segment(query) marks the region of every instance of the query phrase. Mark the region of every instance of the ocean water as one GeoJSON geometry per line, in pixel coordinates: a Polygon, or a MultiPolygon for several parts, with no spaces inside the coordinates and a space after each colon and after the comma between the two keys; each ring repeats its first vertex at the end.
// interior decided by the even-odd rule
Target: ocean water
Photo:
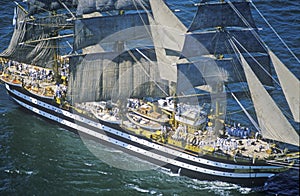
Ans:
{"type": "MultiPolygon", "coordinates": [[[[160,169],[141,171],[129,171],[116,168],[96,157],[79,136],[28,112],[22,109],[7,95],[3,84],[0,84],[0,195],[125,195],[242,195],[299,195],[299,171],[293,170],[277,175],[269,180],[264,187],[252,189],[238,186],[233,184],[216,181],[212,182],[191,179],[160,169]]],[[[298,58],[300,57],[300,2],[293,0],[254,0],[255,4],[298,58]]],[[[300,74],[300,65],[277,38],[255,11],[253,16],[257,20],[257,26],[262,28],[260,33],[266,43],[299,78],[300,74]]],[[[0,4],[0,52],[8,46],[13,29],[12,24],[14,2],[7,0],[2,0],[0,4]]],[[[188,25],[195,12],[194,4],[196,0],[177,1],[173,0],[167,0],[178,16],[188,25]]],[[[123,160],[126,165],[132,158],[118,151],[113,150],[90,140],[90,145],[100,152],[123,160]]],[[[274,97],[280,101],[282,95],[275,92],[274,97]]],[[[237,114],[234,118],[244,120],[243,115],[237,114]]],[[[228,105],[234,109],[233,103],[228,105]]],[[[246,104],[248,100],[241,100],[246,104]]],[[[280,103],[285,106],[284,102],[280,103]]]]}

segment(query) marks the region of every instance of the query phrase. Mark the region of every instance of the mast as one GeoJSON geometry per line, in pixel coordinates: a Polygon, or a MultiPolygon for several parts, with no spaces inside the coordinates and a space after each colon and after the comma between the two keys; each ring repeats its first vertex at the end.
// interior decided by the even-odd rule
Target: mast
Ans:
{"type": "Polygon", "coordinates": [[[103,7],[98,7],[79,5],[77,11],[77,19],[75,22],[75,30],[74,51],[81,52],[81,50],[86,53],[70,57],[70,67],[71,75],[69,85],[69,95],[78,101],[110,100],[114,98],[129,97],[160,96],[165,92],[166,85],[161,88],[156,84],[164,84],[159,75],[159,71],[156,64],[151,62],[157,62],[154,49],[152,48],[153,44],[151,34],[148,15],[144,8],[149,8],[149,5],[145,4],[141,5],[141,1],[133,0],[135,1],[122,1],[126,7],[109,2],[103,4],[103,7]],[[81,17],[80,14],[90,14],[91,17],[81,17]],[[101,11],[101,15],[93,13],[101,11]],[[123,12],[122,10],[128,10],[133,10],[123,12]]]}
{"type": "Polygon", "coordinates": [[[175,15],[169,8],[162,0],[150,0],[150,3],[152,14],[148,14],[150,25],[151,33],[154,45],[160,76],[163,80],[165,80],[169,87],[169,94],[175,96],[176,90],[177,74],[177,70],[176,66],[174,66],[180,57],[180,51],[182,50],[184,42],[184,35],[187,31],[187,28],[185,26],[175,15]],[[172,51],[173,53],[171,56],[167,51],[172,51]]]}
{"type": "MultiPolygon", "coordinates": [[[[54,40],[53,45],[54,49],[53,56],[53,68],[55,80],[58,85],[61,81],[60,82],[60,77],[58,65],[58,61],[59,49],[59,45],[58,40],[54,40]]],[[[56,31],[54,31],[52,36],[55,37],[59,36],[58,35],[58,32],[56,31]]],[[[52,11],[51,15],[54,16],[56,16],[56,11],[52,11]]]]}
{"type": "Polygon", "coordinates": [[[260,127],[261,133],[264,138],[265,138],[290,144],[297,146],[299,146],[299,135],[288,121],[272,98],[265,89],[241,53],[237,48],[233,41],[232,43],[239,54],[243,65],[244,70],[246,74],[247,80],[251,94],[251,96],[255,109],[260,127]]]}
{"type": "MultiPolygon", "coordinates": [[[[7,49],[0,54],[0,56],[5,58],[14,60],[22,63],[31,64],[38,66],[43,67],[53,68],[55,62],[53,62],[54,58],[57,58],[57,51],[58,46],[54,46],[54,42],[63,37],[54,36],[57,32],[57,31],[70,28],[72,25],[67,20],[68,15],[58,14],[49,14],[48,16],[43,12],[48,11],[36,6],[31,5],[37,3],[36,5],[41,5],[36,1],[29,1],[29,11],[20,8],[20,5],[17,6],[17,19],[12,38],[9,45],[7,49]]],[[[48,9],[52,11],[50,13],[56,12],[56,9],[48,9]]]]}
{"type": "Polygon", "coordinates": [[[245,56],[256,75],[262,81],[263,85],[272,86],[273,84],[272,79],[269,74],[271,69],[270,64],[270,58],[266,49],[262,41],[256,37],[256,33],[257,29],[251,14],[250,5],[248,1],[207,1],[197,4],[198,9],[186,34],[183,48],[181,62],[177,62],[178,78],[181,82],[177,86],[178,93],[186,94],[186,88],[190,89],[197,88],[203,89],[203,86],[208,86],[214,110],[212,118],[215,122],[214,127],[215,131],[222,130],[224,122],[226,106],[226,99],[225,86],[234,83],[246,83],[247,81],[243,71],[243,67],[239,59],[229,41],[233,38],[237,39],[246,48],[248,52],[245,56]]]}

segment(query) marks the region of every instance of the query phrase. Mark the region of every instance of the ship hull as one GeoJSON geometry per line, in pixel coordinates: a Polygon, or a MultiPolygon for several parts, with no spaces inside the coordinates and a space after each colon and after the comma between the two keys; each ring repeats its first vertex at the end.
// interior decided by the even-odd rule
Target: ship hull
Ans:
{"type": "Polygon", "coordinates": [[[55,103],[48,100],[33,96],[21,87],[5,83],[5,86],[10,96],[19,104],[26,109],[69,130],[100,142],[103,144],[123,151],[134,156],[163,167],[169,169],[171,172],[197,179],[215,181],[223,181],[238,184],[249,187],[263,186],[267,179],[284,170],[287,170],[287,167],[272,166],[264,162],[258,162],[248,161],[236,162],[211,156],[205,155],[201,156],[179,149],[151,141],[150,139],[135,135],[125,131],[121,128],[107,124],[102,124],[98,121],[76,113],[61,108],[55,103]]]}

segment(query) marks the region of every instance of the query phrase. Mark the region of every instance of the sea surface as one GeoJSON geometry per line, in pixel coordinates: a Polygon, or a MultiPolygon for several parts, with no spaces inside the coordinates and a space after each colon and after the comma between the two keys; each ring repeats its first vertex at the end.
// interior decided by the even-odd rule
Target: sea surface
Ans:
{"type": "MultiPolygon", "coordinates": [[[[126,195],[245,195],[299,195],[299,171],[295,170],[280,174],[270,179],[264,187],[252,189],[233,184],[216,181],[211,182],[192,179],[173,174],[161,169],[142,171],[129,171],[114,167],[100,159],[92,153],[83,140],[77,135],[21,109],[7,94],[3,84],[0,84],[0,195],[126,195]]],[[[257,7],[297,57],[300,58],[300,1],[292,0],[254,0],[257,7]]],[[[255,11],[253,15],[258,27],[262,28],[260,33],[265,42],[299,78],[300,73],[299,69],[300,65],[293,57],[268,26],[255,11]]],[[[14,2],[7,0],[1,0],[0,5],[0,52],[8,46],[13,29],[12,25],[14,2]]],[[[171,7],[187,26],[191,21],[196,10],[194,6],[195,0],[167,0],[171,7]]],[[[90,140],[92,147],[103,154],[124,160],[124,164],[128,164],[132,158],[119,151],[113,150],[90,140]]],[[[231,117],[246,122],[244,115],[234,112],[231,117]]],[[[274,92],[273,96],[278,100],[282,100],[282,94],[274,92]]],[[[229,109],[236,110],[234,103],[229,101],[229,109]]],[[[248,100],[240,100],[246,105],[248,100]]],[[[281,105],[287,107],[283,101],[281,105]]],[[[299,124],[295,127],[299,130],[299,124]]]]}

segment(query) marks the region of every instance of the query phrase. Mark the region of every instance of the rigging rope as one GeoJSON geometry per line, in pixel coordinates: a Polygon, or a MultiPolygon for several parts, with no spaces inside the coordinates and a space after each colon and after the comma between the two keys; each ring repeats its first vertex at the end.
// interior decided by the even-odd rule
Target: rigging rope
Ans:
{"type": "MultiPolygon", "coordinates": [[[[244,112],[244,111],[242,108],[241,110],[237,110],[232,112],[226,112],[226,115],[238,114],[239,113],[244,112]]],[[[248,106],[250,107],[245,108],[245,110],[248,110],[254,107],[252,106],[248,106]]]]}
{"type": "MultiPolygon", "coordinates": [[[[253,0],[249,0],[251,4],[272,30],[280,40],[294,57],[300,63],[299,59],[294,54],[285,43],[279,35],[271,25],[261,13],[257,8],[252,1],[253,0]]],[[[271,74],[272,73],[267,72],[263,66],[242,46],[238,41],[237,39],[233,37],[234,40],[241,46],[243,50],[245,50],[248,55],[261,67],[259,68],[262,68],[271,78],[280,88],[282,88],[280,84],[271,74]]],[[[231,0],[228,0],[229,5],[231,6],[238,15],[244,22],[250,29],[251,27],[249,24],[241,14],[230,1],[231,0]]],[[[255,31],[253,30],[251,31],[254,36],[262,45],[263,46],[267,48],[267,47],[262,41],[259,37],[258,33],[255,31]]],[[[293,119],[291,115],[285,110],[284,110],[282,106],[279,105],[283,112],[289,119],[293,119]]]]}
{"type": "MultiPolygon", "coordinates": [[[[258,131],[260,132],[260,129],[257,123],[256,122],[245,109],[233,93],[231,92],[232,97],[235,99],[238,104],[242,109],[248,118],[258,131]]],[[[229,42],[232,48],[235,52],[237,55],[238,53],[241,54],[237,47],[232,40],[233,39],[229,39],[229,42]]],[[[239,57],[238,59],[242,65],[241,59],[239,57]]]]}
{"type": "Polygon", "coordinates": [[[256,122],[251,116],[240,102],[235,95],[231,92],[232,97],[235,99],[238,104],[242,109],[243,111],[251,122],[253,124],[257,130],[258,131],[260,132],[260,130],[259,126],[256,122]]]}
{"type": "Polygon", "coordinates": [[[259,68],[262,68],[264,72],[266,72],[268,76],[270,76],[273,81],[278,85],[281,87],[280,83],[276,81],[274,77],[257,61],[253,55],[250,55],[252,54],[248,52],[246,48],[244,48],[242,44],[234,37],[232,37],[237,44],[252,58],[255,62],[256,63],[261,67],[259,68]]]}
{"type": "MultiPolygon", "coordinates": [[[[252,55],[240,44],[234,36],[233,38],[242,48],[263,70],[268,76],[270,76],[273,81],[280,86],[280,85],[274,78],[252,55]]],[[[228,0],[228,3],[237,14],[242,20],[246,25],[248,28],[253,29],[248,22],[243,16],[232,3],[228,0]]],[[[266,47],[266,46],[262,41],[256,31],[252,30],[251,31],[251,32],[259,43],[264,47],[266,47]]]]}
{"type": "Polygon", "coordinates": [[[300,61],[296,55],[294,53],[287,45],[281,37],[272,26],[263,15],[258,9],[252,1],[253,0],[249,0],[252,5],[258,13],[264,20],[266,23],[271,29],[283,44],[288,50],[297,61],[299,64],[300,62],[300,61]]]}
{"type": "Polygon", "coordinates": [[[254,29],[245,18],[239,11],[230,1],[231,0],[228,0],[228,3],[231,7],[236,13],[239,17],[249,29],[252,29],[252,31],[251,32],[258,42],[265,48],[266,46],[260,38],[257,32],[253,30],[254,29]]]}
{"type": "MultiPolygon", "coordinates": [[[[130,50],[128,52],[130,55],[134,60],[134,61],[138,63],[144,72],[148,77],[151,81],[153,81],[158,88],[167,96],[169,96],[168,93],[166,93],[158,83],[153,79],[151,77],[149,74],[142,65],[142,63],[138,61],[138,60],[130,50]]],[[[154,63],[145,55],[138,49],[136,48],[135,50],[139,53],[145,58],[152,64],[154,63]]]]}
{"type": "MultiPolygon", "coordinates": [[[[281,110],[289,119],[293,119],[293,117],[284,109],[283,108],[280,104],[277,103],[277,104],[281,109],[281,110]]],[[[229,41],[233,48],[235,50],[237,54],[240,53],[237,48],[233,41],[234,40],[229,40],[229,41]]],[[[244,51],[245,50],[247,53],[248,51],[244,48],[242,46],[243,45],[240,45],[240,43],[234,38],[237,43],[241,46],[244,51]]],[[[241,59],[239,57],[238,59],[242,65],[241,59]]]]}
{"type": "MultiPolygon", "coordinates": [[[[243,77],[242,73],[238,70],[238,66],[234,60],[232,60],[232,64],[234,65],[233,67],[235,71],[236,76],[237,74],[237,78],[239,81],[243,81],[243,77]]],[[[231,54],[232,52],[233,51],[229,49],[233,49],[230,43],[228,42],[225,42],[225,44],[228,54],[231,54]],[[229,46],[228,44],[229,43],[229,46]]],[[[243,92],[243,90],[248,88],[246,84],[247,83],[240,82],[240,85],[242,90],[243,92]]],[[[231,35],[229,31],[227,33],[226,31],[227,40],[230,40],[232,36],[231,35]]],[[[248,99],[251,99],[250,95],[247,93],[245,94],[248,99]]],[[[236,57],[238,58],[237,54],[236,57]]]]}
{"type": "MultiPolygon", "coordinates": [[[[141,0],[138,1],[138,2],[145,12],[147,13],[148,17],[150,16],[152,17],[150,14],[150,13],[146,8],[141,1],[141,0]]],[[[138,12],[139,15],[144,25],[144,26],[148,26],[147,25],[143,19],[143,17],[142,17],[140,12],[138,12]]],[[[152,35],[149,31],[147,27],[146,30],[148,34],[151,38],[153,41],[153,39],[152,35]]],[[[137,5],[135,1],[133,1],[134,7],[135,5],[136,10],[138,10],[138,9],[137,5]]],[[[155,20],[153,18],[151,19],[155,20]]]]}

